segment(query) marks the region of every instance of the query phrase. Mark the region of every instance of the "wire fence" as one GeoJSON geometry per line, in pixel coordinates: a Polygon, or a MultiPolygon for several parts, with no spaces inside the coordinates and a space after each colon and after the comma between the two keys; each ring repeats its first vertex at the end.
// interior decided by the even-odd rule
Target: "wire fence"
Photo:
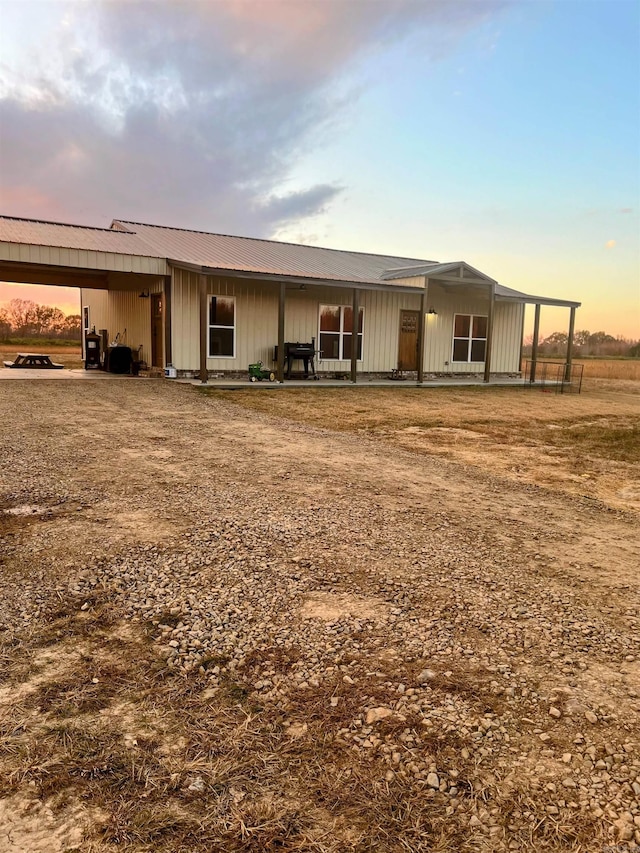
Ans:
{"type": "Polygon", "coordinates": [[[538,361],[527,360],[525,363],[524,378],[525,387],[538,389],[544,392],[565,393],[581,393],[584,365],[580,364],[564,362],[538,361]]]}

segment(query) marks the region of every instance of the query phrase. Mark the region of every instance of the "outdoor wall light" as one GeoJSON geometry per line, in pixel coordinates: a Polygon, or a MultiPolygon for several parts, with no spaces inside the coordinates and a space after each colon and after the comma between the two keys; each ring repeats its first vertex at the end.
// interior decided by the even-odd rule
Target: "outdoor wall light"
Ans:
{"type": "Polygon", "coordinates": [[[437,311],[432,307],[430,307],[427,314],[437,316],[437,311]]]}
{"type": "Polygon", "coordinates": [[[149,298],[149,291],[147,290],[143,290],[143,291],[139,293],[139,298],[149,298]]]}

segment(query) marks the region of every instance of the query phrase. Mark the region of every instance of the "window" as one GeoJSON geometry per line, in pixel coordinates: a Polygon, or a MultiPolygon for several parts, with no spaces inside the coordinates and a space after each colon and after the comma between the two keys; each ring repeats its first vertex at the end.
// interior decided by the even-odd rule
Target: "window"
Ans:
{"type": "MultiPolygon", "coordinates": [[[[322,359],[327,360],[350,360],[352,351],[353,323],[353,309],[349,306],[321,306],[319,322],[319,347],[322,359]]],[[[358,360],[362,360],[363,331],[363,309],[360,307],[358,323],[358,345],[357,356],[358,360]]]]}
{"type": "Polygon", "coordinates": [[[452,362],[485,362],[487,325],[487,317],[479,315],[468,315],[456,314],[454,318],[453,351],[452,362]]]}
{"type": "Polygon", "coordinates": [[[209,357],[220,357],[235,358],[235,299],[231,297],[215,296],[209,296],[209,326],[208,330],[209,338],[209,357]]]}

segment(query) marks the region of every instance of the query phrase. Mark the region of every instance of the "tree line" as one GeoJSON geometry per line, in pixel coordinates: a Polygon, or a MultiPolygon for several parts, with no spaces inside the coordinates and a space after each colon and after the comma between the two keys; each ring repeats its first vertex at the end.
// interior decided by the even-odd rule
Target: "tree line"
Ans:
{"type": "Polygon", "coordinates": [[[29,300],[16,298],[11,300],[6,306],[0,308],[0,340],[6,341],[13,337],[22,338],[58,338],[68,340],[81,340],[81,318],[80,314],[66,315],[58,308],[39,304],[29,300]]]}
{"type": "MultiPolygon", "coordinates": [[[[574,333],[574,355],[579,356],[640,357],[640,341],[613,336],[602,331],[592,333],[587,330],[581,330],[574,333]]],[[[562,356],[566,355],[568,339],[568,334],[564,332],[555,332],[539,341],[538,350],[539,356],[562,356]]],[[[530,355],[533,339],[531,335],[525,341],[525,355],[530,355]]]]}

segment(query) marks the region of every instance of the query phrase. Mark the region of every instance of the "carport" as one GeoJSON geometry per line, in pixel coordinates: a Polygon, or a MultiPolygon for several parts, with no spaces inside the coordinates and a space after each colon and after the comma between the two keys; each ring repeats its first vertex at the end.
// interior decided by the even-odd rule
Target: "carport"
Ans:
{"type": "MultiPolygon", "coordinates": [[[[111,338],[126,328],[131,342],[141,346],[148,360],[153,366],[162,367],[171,360],[170,312],[171,297],[170,276],[165,258],[150,255],[148,246],[141,243],[134,234],[117,229],[98,228],[22,219],[13,217],[0,217],[0,280],[13,283],[74,287],[84,290],[99,291],[119,296],[109,301],[111,305],[106,330],[111,338]]],[[[91,317],[82,297],[83,335],[91,328],[91,317]]]]}

